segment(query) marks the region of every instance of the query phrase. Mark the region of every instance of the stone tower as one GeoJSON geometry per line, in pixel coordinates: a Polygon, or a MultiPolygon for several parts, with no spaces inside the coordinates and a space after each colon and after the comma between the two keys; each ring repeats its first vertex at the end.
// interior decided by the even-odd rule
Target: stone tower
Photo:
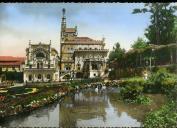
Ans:
{"type": "Polygon", "coordinates": [[[66,18],[65,13],[66,11],[64,7],[62,10],[62,16],[61,29],[61,33],[60,37],[61,39],[60,38],[61,42],[60,40],[61,44],[63,40],[64,42],[64,32],[66,28],[66,18]]]}

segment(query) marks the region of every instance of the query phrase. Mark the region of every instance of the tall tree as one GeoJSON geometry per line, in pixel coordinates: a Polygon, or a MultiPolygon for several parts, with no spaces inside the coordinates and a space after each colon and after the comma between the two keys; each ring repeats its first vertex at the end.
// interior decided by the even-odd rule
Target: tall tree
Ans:
{"type": "Polygon", "coordinates": [[[143,49],[147,47],[148,45],[144,39],[139,37],[138,38],[131,46],[133,49],[143,49]]]}
{"type": "Polygon", "coordinates": [[[169,3],[146,3],[142,9],[134,9],[132,13],[134,14],[141,13],[145,13],[149,12],[151,14],[150,19],[151,19],[151,23],[148,27],[145,32],[145,35],[148,40],[148,43],[160,45],[161,44],[166,44],[173,43],[177,40],[175,39],[176,33],[173,32],[175,19],[176,18],[175,14],[174,14],[177,9],[177,6],[174,6],[169,3]]]}
{"type": "Polygon", "coordinates": [[[125,49],[123,49],[121,48],[119,43],[117,42],[113,48],[114,49],[110,52],[109,57],[109,61],[115,60],[115,59],[119,60],[119,59],[123,58],[124,52],[125,54],[125,49]]]}

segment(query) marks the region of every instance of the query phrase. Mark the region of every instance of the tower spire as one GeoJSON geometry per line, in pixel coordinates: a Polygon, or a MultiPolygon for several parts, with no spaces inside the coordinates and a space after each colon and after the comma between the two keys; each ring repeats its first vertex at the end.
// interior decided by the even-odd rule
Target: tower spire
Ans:
{"type": "Polygon", "coordinates": [[[66,11],[64,7],[62,10],[62,21],[61,28],[63,31],[66,27],[66,16],[65,15],[66,11]]]}
{"type": "Polygon", "coordinates": [[[66,11],[64,7],[62,10],[63,18],[65,18],[65,13],[66,11]]]}

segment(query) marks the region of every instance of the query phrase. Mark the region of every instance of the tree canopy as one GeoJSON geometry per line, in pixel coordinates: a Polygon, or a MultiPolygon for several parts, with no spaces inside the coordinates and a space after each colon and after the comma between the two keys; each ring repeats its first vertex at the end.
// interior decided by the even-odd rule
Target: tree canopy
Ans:
{"type": "Polygon", "coordinates": [[[175,43],[176,41],[176,36],[177,32],[175,29],[174,31],[175,25],[175,21],[176,17],[175,14],[174,14],[177,9],[177,6],[174,6],[169,3],[146,3],[145,5],[144,3],[144,8],[140,9],[134,9],[132,13],[134,14],[141,13],[145,13],[149,12],[151,14],[150,17],[150,22],[151,22],[147,29],[145,31],[145,35],[148,40],[148,43],[160,45],[162,44],[166,44],[175,43]]]}
{"type": "Polygon", "coordinates": [[[139,37],[138,38],[131,46],[133,49],[143,49],[147,47],[148,45],[144,39],[139,37]]]}
{"type": "Polygon", "coordinates": [[[123,56],[125,53],[125,49],[123,49],[121,48],[119,43],[117,42],[114,46],[112,51],[110,52],[109,57],[109,61],[111,61],[117,59],[117,60],[123,58],[123,56]]]}

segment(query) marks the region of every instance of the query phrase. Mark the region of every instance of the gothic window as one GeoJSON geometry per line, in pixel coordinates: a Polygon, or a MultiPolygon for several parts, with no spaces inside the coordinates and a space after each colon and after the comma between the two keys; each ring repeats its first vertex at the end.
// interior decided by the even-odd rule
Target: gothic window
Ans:
{"type": "Polygon", "coordinates": [[[41,61],[40,66],[40,68],[43,68],[43,63],[41,61]]]}
{"type": "Polygon", "coordinates": [[[80,70],[80,66],[82,65],[78,64],[77,65],[77,70],[80,70]]]}
{"type": "Polygon", "coordinates": [[[41,79],[42,77],[42,75],[40,73],[38,76],[38,79],[41,79]]]}
{"type": "Polygon", "coordinates": [[[69,65],[66,65],[65,68],[65,70],[70,70],[71,69],[69,65]]]}
{"type": "Polygon", "coordinates": [[[45,57],[44,53],[40,52],[39,52],[37,53],[36,54],[36,58],[44,58],[45,57]]]}
{"type": "Polygon", "coordinates": [[[38,62],[37,65],[37,69],[43,68],[43,63],[42,62],[38,62]]]}
{"type": "Polygon", "coordinates": [[[92,70],[98,70],[98,65],[96,64],[92,64],[92,70]]]}
{"type": "Polygon", "coordinates": [[[51,78],[50,74],[47,74],[47,79],[50,79],[51,78]]]}
{"type": "Polygon", "coordinates": [[[29,78],[28,78],[30,82],[32,79],[32,75],[29,75],[29,78]]]}
{"type": "Polygon", "coordinates": [[[87,64],[86,69],[87,70],[89,70],[89,64],[87,64]]]}
{"type": "Polygon", "coordinates": [[[37,63],[37,69],[39,69],[39,63],[37,63]]]}
{"type": "Polygon", "coordinates": [[[32,65],[29,65],[30,70],[32,67],[32,65]]]}

